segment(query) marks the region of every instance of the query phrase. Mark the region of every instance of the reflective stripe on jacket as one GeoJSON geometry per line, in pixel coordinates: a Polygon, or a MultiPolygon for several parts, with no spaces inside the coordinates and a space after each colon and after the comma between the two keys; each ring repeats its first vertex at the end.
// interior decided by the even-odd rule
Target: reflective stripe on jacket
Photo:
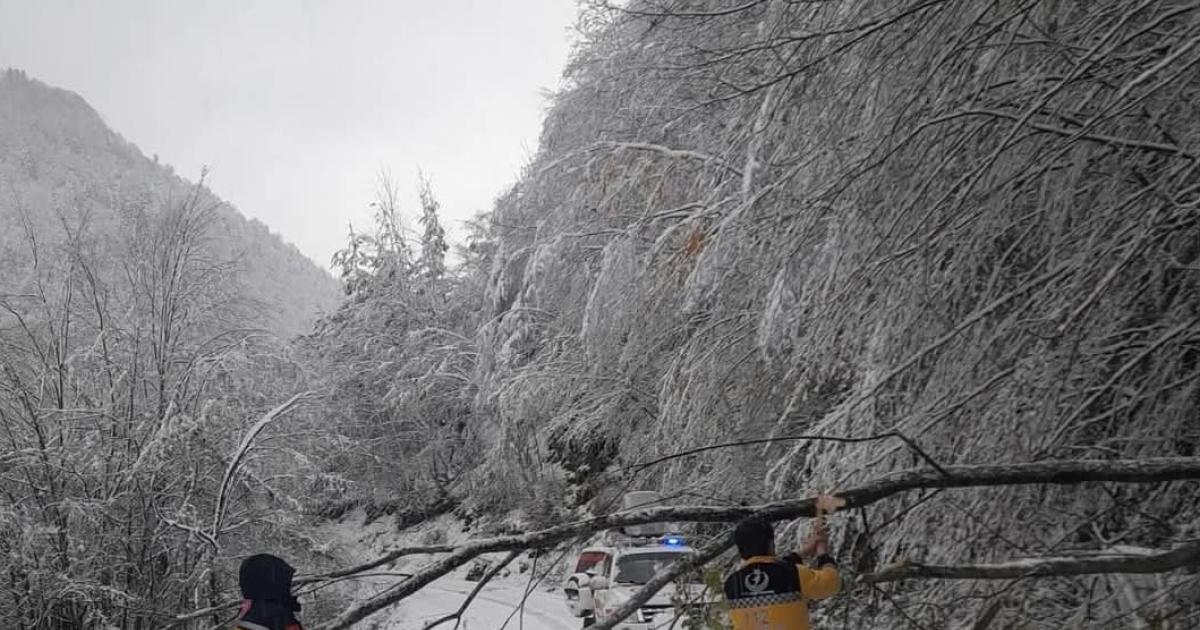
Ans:
{"type": "Polygon", "coordinates": [[[831,558],[823,557],[816,569],[782,561],[773,556],[757,556],[745,560],[739,568],[726,579],[724,586],[734,630],[809,630],[810,624],[807,601],[826,598],[836,594],[840,589],[840,576],[831,558]]]}

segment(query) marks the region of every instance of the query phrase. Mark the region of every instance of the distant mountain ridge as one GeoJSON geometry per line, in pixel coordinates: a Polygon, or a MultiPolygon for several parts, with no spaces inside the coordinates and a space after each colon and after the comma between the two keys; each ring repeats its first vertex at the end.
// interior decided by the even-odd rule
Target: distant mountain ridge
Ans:
{"type": "MultiPolygon", "coordinates": [[[[92,232],[113,235],[121,228],[117,216],[123,204],[184,197],[196,185],[176,175],[171,167],[145,156],[138,148],[107,127],[100,115],[78,94],[29,78],[24,71],[9,69],[0,74],[0,280],[23,236],[15,219],[20,211],[51,232],[57,215],[65,208],[90,207],[92,232]]],[[[340,282],[259,221],[245,217],[228,203],[221,202],[211,230],[208,246],[214,259],[234,262],[243,293],[258,305],[246,323],[286,336],[306,332],[319,314],[333,310],[341,295],[340,282]]],[[[208,190],[201,191],[208,203],[221,201],[208,190]]]]}

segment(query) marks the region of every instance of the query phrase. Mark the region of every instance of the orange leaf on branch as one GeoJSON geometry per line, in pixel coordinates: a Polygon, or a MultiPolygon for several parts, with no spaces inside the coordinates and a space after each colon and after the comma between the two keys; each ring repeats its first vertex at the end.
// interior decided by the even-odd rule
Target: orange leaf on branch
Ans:
{"type": "Polygon", "coordinates": [[[685,242],[684,247],[685,254],[689,256],[696,256],[703,249],[705,237],[704,229],[699,226],[695,226],[689,233],[685,242]]]}

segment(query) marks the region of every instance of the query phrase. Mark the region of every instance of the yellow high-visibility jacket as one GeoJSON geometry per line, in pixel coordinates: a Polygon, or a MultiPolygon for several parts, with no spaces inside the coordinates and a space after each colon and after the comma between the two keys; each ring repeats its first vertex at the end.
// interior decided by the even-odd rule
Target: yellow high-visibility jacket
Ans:
{"type": "Polygon", "coordinates": [[[808,601],[822,599],[835,595],[841,590],[841,580],[836,565],[828,556],[820,557],[816,569],[783,561],[774,556],[756,556],[744,560],[741,566],[725,580],[724,589],[729,606],[733,630],[808,630],[810,625],[808,601]]]}

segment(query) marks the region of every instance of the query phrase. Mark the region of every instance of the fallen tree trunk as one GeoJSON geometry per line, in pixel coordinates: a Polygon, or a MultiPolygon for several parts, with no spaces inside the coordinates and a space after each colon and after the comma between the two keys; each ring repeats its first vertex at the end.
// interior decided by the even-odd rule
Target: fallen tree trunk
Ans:
{"type": "Polygon", "coordinates": [[[1189,567],[1200,568],[1200,542],[1193,542],[1168,551],[1151,554],[1118,554],[1087,557],[1054,557],[1032,558],[987,565],[958,565],[944,566],[907,562],[887,567],[881,571],[860,576],[861,581],[872,583],[892,582],[907,579],[1010,579],[1030,577],[1065,576],[1111,573],[1132,574],[1162,573],[1189,567]]]}
{"type": "MultiPolygon", "coordinates": [[[[752,516],[776,520],[815,516],[815,498],[802,498],[751,506],[684,506],[641,509],[600,516],[529,533],[478,540],[458,546],[447,556],[428,565],[400,584],[348,608],[330,622],[317,626],[314,630],[345,630],[367,617],[396,603],[483,553],[547,547],[575,537],[617,527],[660,522],[737,522],[752,516]]],[[[846,508],[864,507],[896,494],[918,489],[980,487],[1039,484],[1076,484],[1090,482],[1148,483],[1200,479],[1200,458],[1157,458],[1142,460],[1106,460],[1050,461],[1018,464],[945,466],[940,469],[924,468],[897,472],[836,494],[846,501],[846,508]]],[[[690,565],[671,568],[658,575],[619,610],[627,615],[637,608],[631,602],[647,600],[673,578],[688,568],[711,560],[731,545],[729,537],[723,536],[701,549],[690,565]]],[[[402,556],[394,551],[386,555],[390,561],[402,556]]],[[[378,560],[361,566],[379,566],[378,560]]]]}

